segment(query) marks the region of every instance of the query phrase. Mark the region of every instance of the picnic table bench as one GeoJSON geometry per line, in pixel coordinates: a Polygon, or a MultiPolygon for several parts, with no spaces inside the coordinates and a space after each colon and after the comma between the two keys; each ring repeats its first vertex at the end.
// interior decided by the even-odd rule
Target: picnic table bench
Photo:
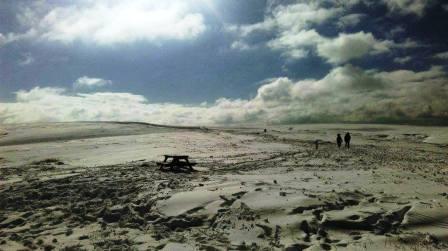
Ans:
{"type": "Polygon", "coordinates": [[[192,171],[194,166],[198,163],[188,161],[189,156],[187,155],[163,155],[164,157],[164,161],[162,162],[157,162],[157,164],[161,170],[165,167],[169,167],[172,171],[174,168],[178,168],[189,167],[192,171]]]}

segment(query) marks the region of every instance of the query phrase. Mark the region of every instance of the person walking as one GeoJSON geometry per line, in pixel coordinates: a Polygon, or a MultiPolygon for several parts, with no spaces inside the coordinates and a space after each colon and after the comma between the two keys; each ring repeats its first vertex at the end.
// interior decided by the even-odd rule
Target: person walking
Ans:
{"type": "Polygon", "coordinates": [[[343,140],[340,134],[337,134],[337,139],[336,139],[338,147],[339,149],[341,147],[343,140]]]}
{"type": "Polygon", "coordinates": [[[349,132],[347,132],[344,137],[345,145],[346,148],[350,148],[350,146],[351,136],[349,132]]]}

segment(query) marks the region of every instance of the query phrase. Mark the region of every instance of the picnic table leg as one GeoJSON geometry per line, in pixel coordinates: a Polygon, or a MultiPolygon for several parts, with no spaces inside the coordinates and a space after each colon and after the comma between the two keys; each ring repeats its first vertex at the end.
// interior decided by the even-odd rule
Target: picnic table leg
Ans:
{"type": "Polygon", "coordinates": [[[179,160],[177,158],[173,158],[172,163],[171,161],[170,169],[173,170],[174,170],[174,167],[178,167],[179,163],[179,160]]]}
{"type": "MultiPolygon", "coordinates": [[[[163,164],[160,164],[159,166],[159,170],[162,170],[163,168],[163,164]]],[[[164,161],[162,162],[166,162],[168,158],[167,156],[164,156],[164,161]]]]}
{"type": "Polygon", "coordinates": [[[190,168],[190,170],[194,170],[188,159],[186,159],[186,162],[190,168]]]}

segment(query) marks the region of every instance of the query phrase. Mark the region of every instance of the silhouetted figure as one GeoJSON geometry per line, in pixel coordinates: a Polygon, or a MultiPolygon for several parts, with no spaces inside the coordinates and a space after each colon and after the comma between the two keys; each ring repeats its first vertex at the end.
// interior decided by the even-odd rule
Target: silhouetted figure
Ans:
{"type": "Polygon", "coordinates": [[[268,132],[267,131],[266,127],[264,130],[264,133],[268,132]]]}
{"type": "Polygon", "coordinates": [[[350,144],[351,136],[349,132],[347,132],[344,137],[345,145],[346,148],[350,148],[350,144]]]}
{"type": "Polygon", "coordinates": [[[337,134],[337,139],[336,139],[338,147],[339,149],[341,147],[343,140],[340,134],[337,134]]]}
{"type": "Polygon", "coordinates": [[[319,140],[315,140],[315,149],[318,150],[319,144],[319,140]]]}

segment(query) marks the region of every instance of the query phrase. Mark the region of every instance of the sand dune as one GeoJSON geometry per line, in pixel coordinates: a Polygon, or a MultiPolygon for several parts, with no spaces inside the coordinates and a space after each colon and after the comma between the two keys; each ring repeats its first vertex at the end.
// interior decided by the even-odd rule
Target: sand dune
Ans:
{"type": "MultiPolygon", "coordinates": [[[[3,130],[10,132],[5,135],[0,128],[0,135],[4,134],[0,139],[0,146],[38,143],[58,141],[64,141],[82,139],[96,138],[129,135],[136,135],[166,132],[182,129],[181,127],[172,127],[143,123],[108,122],[85,122],[83,123],[58,123],[48,124],[42,123],[30,124],[8,125],[3,130]]],[[[191,130],[195,128],[187,128],[191,130]]]]}
{"type": "Polygon", "coordinates": [[[85,122],[2,126],[4,134],[0,139],[0,250],[32,249],[101,250],[298,250],[431,250],[448,248],[448,183],[445,178],[448,173],[447,143],[441,135],[447,135],[447,129],[438,127],[388,126],[380,125],[313,125],[268,127],[268,133],[255,126],[204,129],[196,128],[170,128],[138,123],[89,123],[85,122]],[[196,172],[161,172],[154,163],[167,153],[189,154],[198,164],[196,172]],[[353,144],[351,149],[338,149],[333,143],[335,133],[352,132],[353,144]],[[319,149],[315,151],[313,141],[321,139],[319,149]]]}

